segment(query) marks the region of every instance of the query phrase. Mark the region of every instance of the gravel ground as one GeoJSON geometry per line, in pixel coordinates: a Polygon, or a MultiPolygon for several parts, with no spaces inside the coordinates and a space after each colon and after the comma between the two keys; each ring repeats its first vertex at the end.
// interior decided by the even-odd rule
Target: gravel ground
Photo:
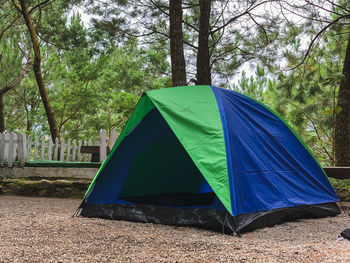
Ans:
{"type": "Polygon", "coordinates": [[[350,227],[350,217],[343,214],[332,218],[302,220],[288,223],[247,233],[240,238],[200,229],[106,220],[71,217],[81,200],[46,198],[36,198],[13,196],[0,196],[0,262],[270,262],[350,262],[350,241],[346,240],[336,242],[337,235],[343,230],[350,227]]]}

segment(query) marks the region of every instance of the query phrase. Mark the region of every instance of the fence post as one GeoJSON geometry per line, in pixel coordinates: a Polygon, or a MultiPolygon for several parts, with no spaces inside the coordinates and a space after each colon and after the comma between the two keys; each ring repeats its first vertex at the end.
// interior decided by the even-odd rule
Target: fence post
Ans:
{"type": "Polygon", "coordinates": [[[9,139],[8,156],[8,166],[11,167],[13,166],[14,156],[13,157],[14,149],[14,135],[15,135],[12,131],[9,135],[9,139]]]}
{"type": "Polygon", "coordinates": [[[54,155],[54,159],[55,161],[58,160],[58,152],[59,144],[59,140],[56,136],[55,142],[54,155]]]}
{"type": "Polygon", "coordinates": [[[61,145],[60,150],[60,161],[64,161],[64,154],[65,142],[63,137],[61,140],[61,143],[60,147],[61,145]]]}
{"type": "MultiPolygon", "coordinates": [[[[90,140],[87,142],[87,146],[92,146],[93,145],[92,140],[90,140]]],[[[88,154],[88,162],[91,162],[92,156],[92,154],[88,154]]]]}
{"type": "Polygon", "coordinates": [[[80,139],[78,142],[78,154],[77,155],[78,159],[77,157],[78,161],[82,161],[82,156],[80,150],[81,150],[82,142],[80,139]]]}
{"type": "Polygon", "coordinates": [[[30,160],[31,158],[32,142],[32,136],[30,135],[29,134],[26,146],[27,147],[26,150],[27,151],[26,156],[27,160],[30,160]]]}
{"type": "Polygon", "coordinates": [[[114,129],[112,129],[110,136],[109,142],[111,143],[109,144],[111,151],[116,141],[116,130],[114,129]]]}
{"type": "Polygon", "coordinates": [[[100,153],[99,157],[100,159],[100,163],[103,163],[104,159],[105,161],[106,155],[106,149],[107,145],[106,140],[106,132],[103,128],[100,132],[100,153]]]}
{"type": "Polygon", "coordinates": [[[37,160],[38,156],[38,149],[39,143],[38,138],[39,137],[35,136],[34,145],[34,155],[33,160],[37,160]]]}
{"type": "Polygon", "coordinates": [[[27,138],[26,133],[22,133],[23,145],[22,143],[23,147],[23,159],[24,165],[22,166],[24,166],[27,159],[27,148],[26,150],[27,143],[27,138]]]}
{"type": "Polygon", "coordinates": [[[73,142],[72,155],[72,161],[76,161],[76,152],[77,148],[76,141],[74,138],[73,142]]]}
{"type": "Polygon", "coordinates": [[[3,167],[4,162],[4,158],[5,144],[5,133],[0,133],[0,167],[3,167]]]}
{"type": "Polygon", "coordinates": [[[45,136],[42,137],[41,148],[41,152],[40,159],[43,160],[45,159],[45,149],[46,147],[45,136]]]}
{"type": "Polygon", "coordinates": [[[24,167],[25,163],[26,144],[26,135],[21,133],[19,133],[17,134],[18,148],[18,157],[19,167],[24,167]]]}
{"type": "Polygon", "coordinates": [[[66,156],[66,160],[67,162],[70,161],[70,157],[71,147],[71,139],[68,139],[67,150],[66,156]]]}
{"type": "Polygon", "coordinates": [[[53,142],[51,137],[49,138],[48,147],[48,160],[52,160],[52,150],[53,142]]]}

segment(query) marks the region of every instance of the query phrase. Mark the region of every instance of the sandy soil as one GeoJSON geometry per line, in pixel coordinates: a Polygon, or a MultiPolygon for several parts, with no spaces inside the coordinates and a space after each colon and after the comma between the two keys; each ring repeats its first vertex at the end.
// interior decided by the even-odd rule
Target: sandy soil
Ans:
{"type": "Polygon", "coordinates": [[[346,240],[340,242],[336,242],[337,235],[343,230],[350,227],[350,217],[343,214],[332,218],[302,220],[288,223],[247,233],[240,237],[224,235],[219,233],[193,228],[177,227],[97,219],[75,218],[71,217],[80,203],[80,200],[46,198],[36,198],[12,196],[0,196],[0,262],[270,262],[350,262],[350,241],[346,240]]]}

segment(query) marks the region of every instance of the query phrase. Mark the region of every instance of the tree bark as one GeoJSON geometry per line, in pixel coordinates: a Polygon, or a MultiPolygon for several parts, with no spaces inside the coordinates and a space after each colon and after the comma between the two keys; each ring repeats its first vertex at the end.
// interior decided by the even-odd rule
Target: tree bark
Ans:
{"type": "Polygon", "coordinates": [[[26,0],[20,0],[20,6],[16,5],[19,10],[23,16],[30,34],[31,39],[33,47],[34,53],[33,69],[39,90],[43,103],[46,113],[50,129],[50,132],[53,140],[59,136],[59,132],[57,124],[51,104],[46,90],[41,71],[41,58],[39,42],[35,28],[31,17],[27,8],[25,4],[26,0]]]}
{"type": "Polygon", "coordinates": [[[343,78],[340,84],[340,89],[339,87],[337,106],[341,108],[341,111],[336,115],[335,130],[335,150],[336,166],[350,166],[350,35],[349,37],[345,57],[344,61],[343,72],[343,78]]]}
{"type": "Polygon", "coordinates": [[[170,46],[171,58],[172,80],[173,86],[183,86],[187,85],[186,74],[186,67],[184,55],[183,41],[182,20],[183,15],[182,10],[182,0],[170,0],[169,6],[170,20],[170,46]]]}
{"type": "Polygon", "coordinates": [[[197,80],[196,84],[201,85],[211,85],[211,75],[210,64],[209,41],[210,16],[211,8],[211,0],[199,0],[200,10],[200,22],[198,42],[197,65],[197,80]]]}

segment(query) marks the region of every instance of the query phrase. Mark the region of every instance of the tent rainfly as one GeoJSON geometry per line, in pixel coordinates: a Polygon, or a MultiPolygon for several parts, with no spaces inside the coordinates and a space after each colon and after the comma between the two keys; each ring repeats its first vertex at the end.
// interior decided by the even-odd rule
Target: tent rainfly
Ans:
{"type": "Polygon", "coordinates": [[[188,86],[148,91],[141,98],[108,157],[99,170],[89,188],[80,207],[82,216],[186,226],[194,226],[218,230],[232,231],[237,233],[301,218],[313,218],[338,215],[340,211],[336,203],[338,198],[325,173],[309,149],[298,135],[275,113],[258,101],[235,92],[211,86],[188,86]]]}

